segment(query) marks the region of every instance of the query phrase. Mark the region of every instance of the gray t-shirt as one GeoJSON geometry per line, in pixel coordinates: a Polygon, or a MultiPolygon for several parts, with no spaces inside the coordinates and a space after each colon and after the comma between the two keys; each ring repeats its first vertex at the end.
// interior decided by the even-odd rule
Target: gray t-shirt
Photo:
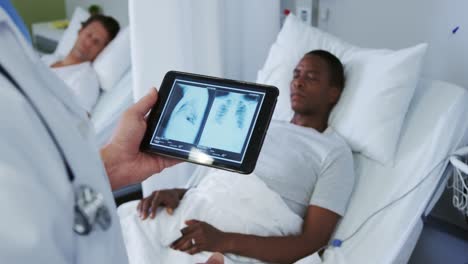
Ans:
{"type": "Polygon", "coordinates": [[[354,170],[351,150],[343,139],[329,127],[322,134],[314,129],[299,126],[286,122],[272,121],[267,135],[254,173],[264,181],[268,187],[280,195],[287,205],[297,214],[304,218],[308,205],[314,205],[327,209],[343,216],[354,186],[354,170]]]}

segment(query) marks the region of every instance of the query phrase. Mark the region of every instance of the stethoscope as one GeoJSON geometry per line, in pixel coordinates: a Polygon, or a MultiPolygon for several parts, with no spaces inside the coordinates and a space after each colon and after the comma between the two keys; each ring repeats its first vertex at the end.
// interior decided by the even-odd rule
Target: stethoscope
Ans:
{"type": "MultiPolygon", "coordinates": [[[[104,202],[104,196],[87,185],[80,185],[75,187],[74,222],[73,231],[80,235],[86,235],[93,231],[95,226],[98,225],[104,230],[108,230],[112,222],[110,213],[104,202]]],[[[75,176],[60,145],[57,140],[55,135],[46,121],[42,114],[30,98],[0,63],[0,73],[8,79],[10,83],[14,85],[18,90],[30,104],[46,129],[58,151],[65,166],[70,183],[74,185],[75,176]]]]}

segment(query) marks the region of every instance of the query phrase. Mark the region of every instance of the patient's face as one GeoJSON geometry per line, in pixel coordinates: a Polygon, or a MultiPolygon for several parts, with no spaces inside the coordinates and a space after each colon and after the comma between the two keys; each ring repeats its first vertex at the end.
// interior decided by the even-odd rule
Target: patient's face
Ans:
{"type": "Polygon", "coordinates": [[[299,62],[293,72],[293,78],[290,84],[290,94],[291,106],[294,111],[299,114],[308,115],[320,113],[329,109],[329,100],[327,91],[331,88],[329,80],[329,72],[327,62],[318,56],[314,55],[305,55],[299,62]]]}
{"type": "Polygon", "coordinates": [[[78,60],[82,62],[89,61],[93,61],[105,47],[108,43],[110,39],[109,35],[107,31],[103,25],[99,21],[95,21],[82,28],[79,32],[77,40],[71,52],[78,60]]]}

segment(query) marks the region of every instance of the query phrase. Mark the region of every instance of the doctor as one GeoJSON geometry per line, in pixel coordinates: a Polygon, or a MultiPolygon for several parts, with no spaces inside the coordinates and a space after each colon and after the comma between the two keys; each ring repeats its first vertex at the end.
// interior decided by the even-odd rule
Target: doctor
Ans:
{"type": "Polygon", "coordinates": [[[146,127],[145,116],[157,99],[157,94],[154,90],[125,112],[112,141],[99,152],[94,146],[92,129],[85,113],[73,99],[72,95],[64,85],[39,59],[4,8],[6,1],[0,0],[0,174],[0,263],[128,263],[111,190],[133,183],[140,182],[149,176],[176,163],[176,161],[139,152],[139,145],[146,127]]]}

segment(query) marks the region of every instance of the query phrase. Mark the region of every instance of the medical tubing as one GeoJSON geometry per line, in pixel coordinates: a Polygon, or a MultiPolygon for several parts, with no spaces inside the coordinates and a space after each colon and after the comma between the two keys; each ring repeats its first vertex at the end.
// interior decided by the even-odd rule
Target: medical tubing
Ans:
{"type": "Polygon", "coordinates": [[[386,209],[407,196],[417,188],[430,177],[433,171],[441,164],[445,162],[448,162],[449,158],[452,155],[449,155],[449,156],[443,159],[432,168],[423,179],[410,189],[402,195],[381,208],[376,211],[366,218],[356,230],[352,232],[349,236],[342,240],[336,238],[332,240],[332,243],[325,246],[316,251],[316,252],[320,252],[322,250],[332,246],[335,247],[340,247],[342,243],[347,241],[357,234],[364,226],[370,220],[379,213],[386,209]]]}

